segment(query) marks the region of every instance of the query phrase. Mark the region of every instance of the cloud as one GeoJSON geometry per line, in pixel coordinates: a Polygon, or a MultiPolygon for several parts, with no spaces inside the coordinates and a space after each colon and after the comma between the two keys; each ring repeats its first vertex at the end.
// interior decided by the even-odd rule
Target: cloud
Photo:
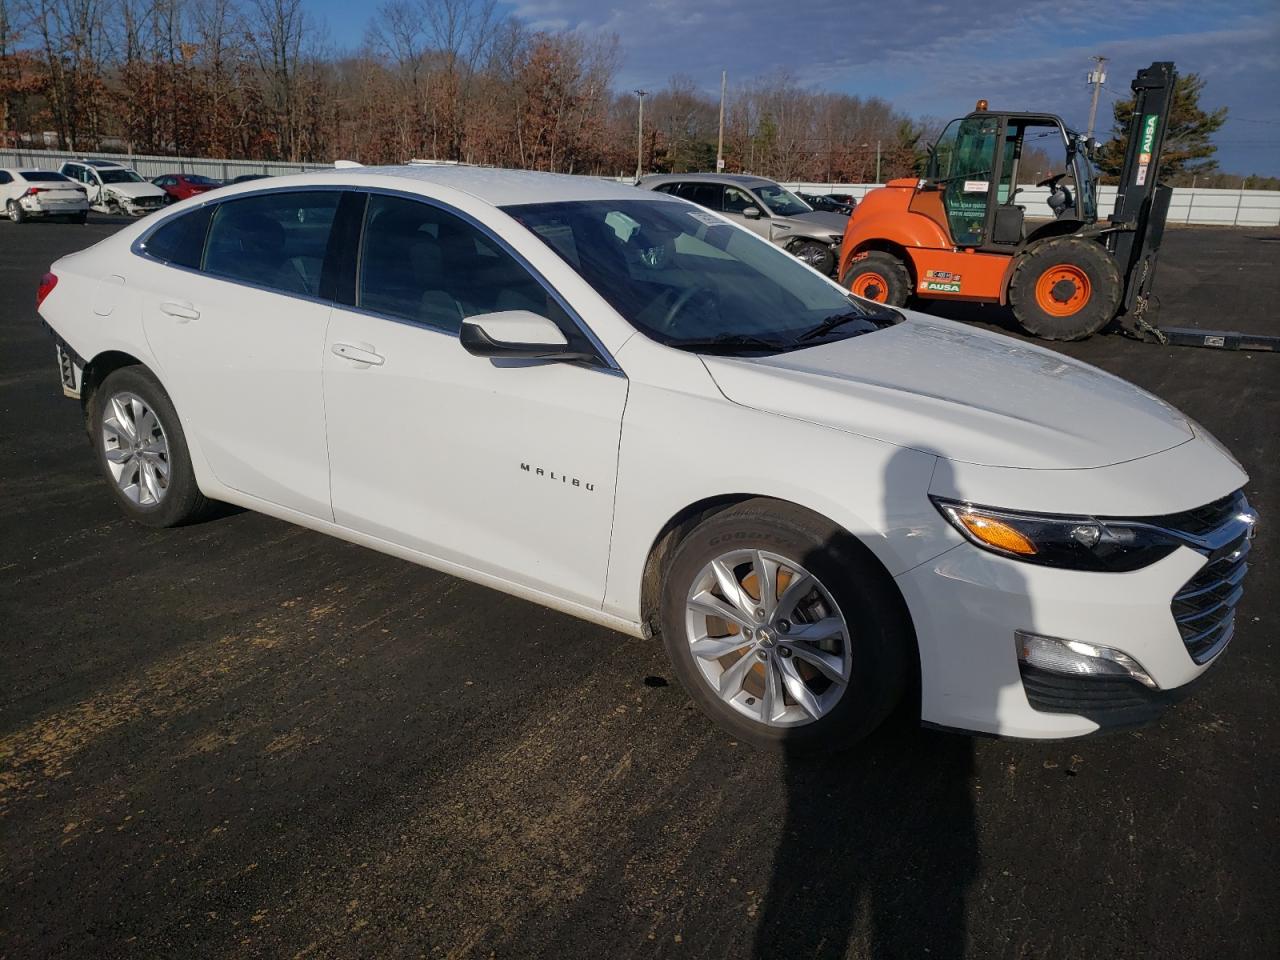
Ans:
{"type": "MultiPolygon", "coordinates": [[[[515,0],[512,11],[538,28],[617,33],[624,56],[618,87],[661,87],[672,73],[686,73],[709,92],[718,89],[720,69],[728,69],[732,86],[785,71],[803,85],[887,98],[908,113],[945,117],[966,112],[980,95],[999,104],[1058,110],[1072,123],[1084,126],[1090,94],[1084,82],[1092,53],[1110,57],[1108,87],[1122,97],[1138,68],[1158,59],[1173,59],[1181,72],[1196,71],[1206,78],[1205,106],[1227,105],[1234,116],[1256,120],[1280,120],[1275,94],[1280,90],[1280,8],[1274,3],[1167,0],[1083,0],[1070,4],[1032,0],[992,0],[979,4],[938,3],[933,0],[899,0],[890,4],[852,4],[830,0],[812,0],[802,8],[769,0],[653,0],[625,3],[614,0],[515,0]]],[[[1231,121],[1220,134],[1220,160],[1226,169],[1280,174],[1280,125],[1231,121]]],[[[1110,128],[1110,97],[1105,95],[1099,109],[1099,128],[1110,128]]]]}

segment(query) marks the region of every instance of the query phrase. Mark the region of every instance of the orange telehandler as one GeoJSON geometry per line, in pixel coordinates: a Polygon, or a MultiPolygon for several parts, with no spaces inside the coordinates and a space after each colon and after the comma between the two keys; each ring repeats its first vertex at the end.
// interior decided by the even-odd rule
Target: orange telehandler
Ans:
{"type": "Polygon", "coordinates": [[[1054,114],[990,111],[982,100],[974,112],[949,124],[931,150],[924,179],[898,179],[868,193],[852,213],[841,247],[837,276],[855,294],[894,306],[913,298],[1008,304],[1025,331],[1050,340],[1082,340],[1118,319],[1132,335],[1160,342],[1239,349],[1276,350],[1280,338],[1155,326],[1151,287],[1172,190],[1159,182],[1160,160],[1176,76],[1172,62],[1157,62],[1139,72],[1132,84],[1135,105],[1114,212],[1106,222],[1097,215],[1096,142],[1071,130],[1054,114]],[[1053,219],[1030,220],[1018,203],[1020,163],[1024,149],[1056,147],[1063,149],[1063,167],[1035,185],[1048,188],[1053,219]]]}

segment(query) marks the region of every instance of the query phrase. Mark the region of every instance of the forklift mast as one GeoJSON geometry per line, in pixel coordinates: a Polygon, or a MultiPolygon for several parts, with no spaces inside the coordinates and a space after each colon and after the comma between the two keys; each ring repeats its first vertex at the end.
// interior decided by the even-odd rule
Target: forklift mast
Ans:
{"type": "Polygon", "coordinates": [[[1171,188],[1159,182],[1161,157],[1173,98],[1176,75],[1173,62],[1155,62],[1139,72],[1131,85],[1134,96],[1134,107],[1114,211],[1109,219],[1113,229],[1107,236],[1107,247],[1125,279],[1121,313],[1143,312],[1154,279],[1156,263],[1172,193],[1171,188]]]}

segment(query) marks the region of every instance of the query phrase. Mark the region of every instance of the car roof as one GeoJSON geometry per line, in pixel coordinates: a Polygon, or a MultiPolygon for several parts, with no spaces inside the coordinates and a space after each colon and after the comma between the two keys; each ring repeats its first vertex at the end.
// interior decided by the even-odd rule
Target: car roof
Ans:
{"type": "Polygon", "coordinates": [[[682,174],[660,174],[650,175],[642,178],[642,184],[691,181],[717,183],[748,187],[767,185],[776,185],[776,181],[759,176],[742,174],[692,173],[682,174]]]}
{"type": "Polygon", "coordinates": [[[118,168],[127,169],[126,165],[120,162],[94,159],[82,159],[75,162],[101,169],[118,168]]]}
{"type": "Polygon", "coordinates": [[[404,165],[344,169],[341,173],[373,177],[391,177],[441,185],[464,192],[495,206],[582,200],[638,199],[635,186],[614,180],[588,176],[480,167],[408,164],[404,165]]]}

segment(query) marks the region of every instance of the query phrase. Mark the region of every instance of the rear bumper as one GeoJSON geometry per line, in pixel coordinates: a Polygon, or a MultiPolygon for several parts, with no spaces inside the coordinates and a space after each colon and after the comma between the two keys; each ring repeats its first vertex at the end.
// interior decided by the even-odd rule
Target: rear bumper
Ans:
{"type": "Polygon", "coordinates": [[[43,202],[37,197],[24,197],[18,201],[28,216],[60,216],[77,215],[89,212],[90,206],[87,200],[54,204],[43,202]]]}

